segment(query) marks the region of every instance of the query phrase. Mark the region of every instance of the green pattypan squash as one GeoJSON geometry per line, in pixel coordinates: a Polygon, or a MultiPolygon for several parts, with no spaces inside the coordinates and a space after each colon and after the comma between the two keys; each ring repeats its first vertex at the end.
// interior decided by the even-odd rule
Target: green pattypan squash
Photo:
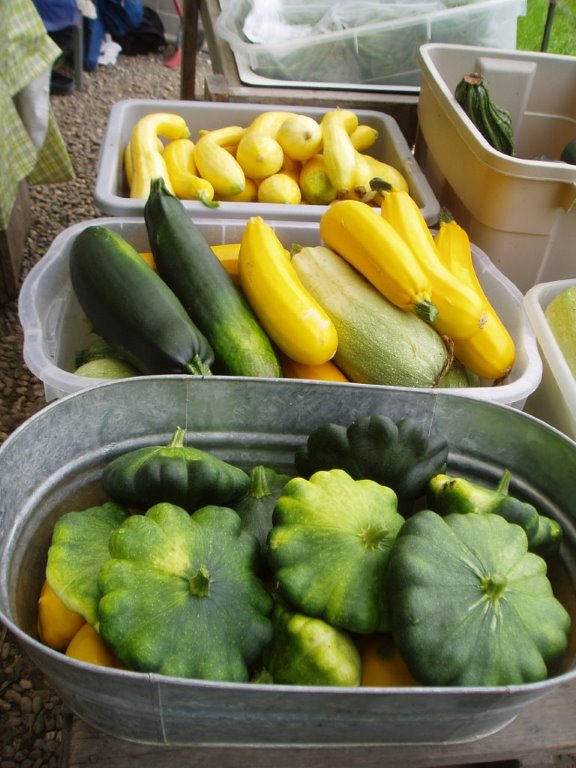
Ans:
{"type": "Polygon", "coordinates": [[[127,519],[128,513],[124,507],[114,502],[107,502],[101,506],[65,513],[55,524],[49,549],[46,570],[46,578],[50,586],[64,605],[70,610],[81,615],[90,625],[97,626],[99,593],[98,586],[98,577],[101,566],[109,557],[109,540],[113,531],[127,519]]]}
{"type": "Polygon", "coordinates": [[[429,482],[427,495],[430,508],[442,515],[454,513],[465,514],[473,512],[482,514],[488,512],[500,515],[510,522],[521,526],[527,535],[529,550],[546,558],[556,555],[559,551],[563,536],[563,529],[557,521],[543,515],[532,505],[508,494],[512,476],[509,470],[505,470],[496,488],[488,488],[476,482],[460,477],[454,477],[441,473],[433,477],[429,482]]]}
{"type": "Polygon", "coordinates": [[[356,632],[388,631],[390,625],[386,595],[386,565],[396,536],[404,521],[397,509],[397,496],[391,489],[369,480],[355,480],[341,469],[316,472],[310,479],[294,478],[286,484],[273,513],[273,527],[268,538],[268,558],[280,592],[290,603],[305,614],[321,618],[334,626],[356,632]]]}
{"type": "Polygon", "coordinates": [[[145,510],[158,503],[168,502],[182,507],[191,512],[207,504],[229,505],[247,492],[249,485],[249,475],[241,469],[203,450],[184,444],[185,430],[178,426],[168,446],[150,446],[131,450],[113,459],[103,470],[102,481],[104,488],[111,497],[119,502],[145,510]]]}
{"type": "Polygon", "coordinates": [[[408,519],[399,534],[391,554],[388,571],[389,591],[395,643],[414,677],[421,683],[440,686],[504,686],[539,681],[548,677],[548,667],[566,650],[570,616],[553,594],[545,560],[527,551],[527,536],[520,527],[495,514],[453,514],[443,517],[429,510],[422,510],[408,519]]]}
{"type": "Polygon", "coordinates": [[[285,485],[291,478],[287,475],[279,473],[272,469],[263,465],[257,465],[250,471],[250,485],[247,493],[233,507],[241,518],[243,529],[255,535],[259,542],[262,555],[265,555],[267,538],[272,526],[272,515],[278,498],[285,485]]]}
{"type": "Polygon", "coordinates": [[[406,417],[396,422],[382,413],[358,418],[347,427],[332,423],[321,425],[311,432],[306,443],[296,450],[295,462],[298,473],[306,477],[319,470],[342,469],[356,479],[369,479],[392,488],[396,493],[400,503],[411,502],[425,492],[428,479],[445,469],[448,453],[448,443],[445,437],[432,431],[424,424],[412,417],[406,417]]]}
{"type": "Polygon", "coordinates": [[[249,665],[253,663],[272,636],[272,625],[267,615],[272,609],[272,598],[254,572],[258,548],[256,538],[242,530],[239,516],[230,508],[211,506],[203,507],[190,516],[186,510],[171,504],[157,504],[142,515],[131,516],[113,534],[110,541],[110,558],[100,570],[99,583],[102,596],[99,605],[100,633],[116,654],[130,669],[182,677],[237,682],[249,680],[249,665]]]}
{"type": "Polygon", "coordinates": [[[340,686],[356,686],[360,684],[362,670],[359,651],[353,641],[346,632],[333,627],[321,619],[310,617],[293,610],[281,599],[276,599],[272,616],[274,631],[273,640],[264,652],[264,665],[273,683],[295,685],[340,686]]]}

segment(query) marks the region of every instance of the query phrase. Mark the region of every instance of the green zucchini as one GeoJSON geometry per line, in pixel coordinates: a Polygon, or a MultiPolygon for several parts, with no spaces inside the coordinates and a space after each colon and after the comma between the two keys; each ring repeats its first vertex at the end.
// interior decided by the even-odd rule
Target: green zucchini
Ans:
{"type": "Polygon", "coordinates": [[[566,144],[561,153],[560,159],[561,161],[569,164],[576,165],[576,139],[573,139],[566,144]]]}
{"type": "Polygon", "coordinates": [[[509,155],[513,155],[513,135],[511,115],[508,111],[495,104],[491,98],[483,75],[476,73],[471,73],[464,76],[457,85],[455,91],[455,98],[457,102],[464,110],[475,126],[494,149],[509,155]]]}
{"type": "Polygon", "coordinates": [[[145,204],[144,213],[150,244],[159,273],[180,299],[189,314],[211,343],[217,359],[231,375],[254,377],[282,377],[281,368],[270,340],[256,318],[248,303],[211,249],[203,235],[187,213],[181,201],[168,192],[162,179],[152,179],[150,194],[145,204]]]}
{"type": "Polygon", "coordinates": [[[93,326],[96,333],[121,352],[122,356],[143,374],[185,373],[192,374],[209,374],[214,355],[212,348],[204,336],[195,325],[174,293],[137,252],[120,234],[105,226],[93,225],[81,231],[73,240],[70,251],[70,274],[72,287],[82,309],[93,326]]]}
{"type": "Polygon", "coordinates": [[[329,315],[336,327],[338,335],[338,349],[333,359],[336,365],[351,381],[368,384],[419,387],[441,386],[453,360],[450,350],[437,332],[414,313],[397,308],[341,257],[329,248],[317,246],[302,248],[293,255],[292,262],[303,284],[329,315]]]}

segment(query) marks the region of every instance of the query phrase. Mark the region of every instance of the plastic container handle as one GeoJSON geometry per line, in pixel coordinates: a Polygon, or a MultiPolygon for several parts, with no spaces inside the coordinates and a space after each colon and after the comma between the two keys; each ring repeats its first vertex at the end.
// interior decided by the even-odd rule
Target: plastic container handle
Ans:
{"type": "Polygon", "coordinates": [[[575,181],[568,184],[564,192],[563,199],[561,206],[565,211],[567,213],[572,209],[576,200],[576,181],[575,181]]]}

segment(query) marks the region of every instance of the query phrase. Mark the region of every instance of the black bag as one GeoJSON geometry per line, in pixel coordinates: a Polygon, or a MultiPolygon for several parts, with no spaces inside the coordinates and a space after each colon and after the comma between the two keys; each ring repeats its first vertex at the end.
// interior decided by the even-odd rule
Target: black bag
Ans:
{"type": "Polygon", "coordinates": [[[121,54],[130,56],[162,52],[167,45],[164,27],[161,19],[156,11],[144,5],[143,12],[143,20],[139,27],[131,31],[123,37],[114,39],[122,48],[121,54]]]}

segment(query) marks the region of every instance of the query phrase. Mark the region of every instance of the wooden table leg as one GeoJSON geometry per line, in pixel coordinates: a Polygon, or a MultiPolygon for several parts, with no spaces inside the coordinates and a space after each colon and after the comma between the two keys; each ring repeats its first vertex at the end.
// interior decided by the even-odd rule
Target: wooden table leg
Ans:
{"type": "Polygon", "coordinates": [[[75,87],[77,91],[81,91],[83,82],[84,35],[83,17],[81,16],[79,24],[73,28],[72,37],[73,35],[73,54],[74,76],[75,87]]]}
{"type": "Polygon", "coordinates": [[[196,60],[197,50],[198,21],[200,10],[200,4],[201,0],[184,0],[184,17],[182,25],[182,35],[181,46],[182,50],[181,65],[181,81],[180,94],[182,100],[195,100],[195,94],[196,60]]]}
{"type": "Polygon", "coordinates": [[[31,225],[31,210],[27,183],[24,179],[19,184],[15,201],[10,216],[7,229],[0,231],[0,305],[17,298],[20,285],[20,273],[25,249],[26,241],[31,225]]]}

